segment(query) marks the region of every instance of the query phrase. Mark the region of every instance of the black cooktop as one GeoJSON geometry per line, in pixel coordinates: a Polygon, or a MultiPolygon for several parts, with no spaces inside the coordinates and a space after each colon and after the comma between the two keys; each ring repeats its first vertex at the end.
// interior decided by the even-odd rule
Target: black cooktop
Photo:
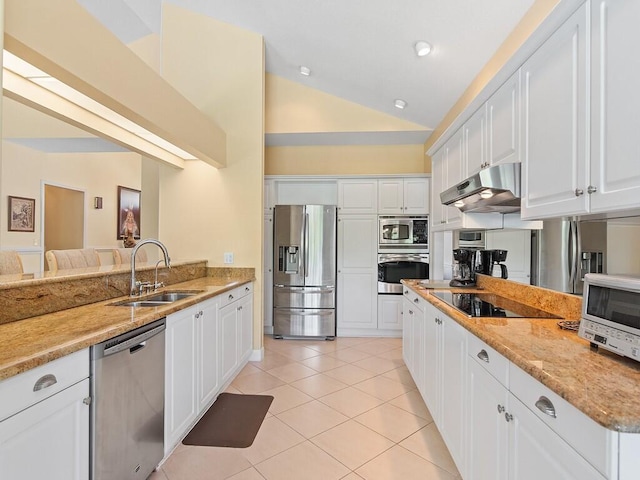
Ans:
{"type": "Polygon", "coordinates": [[[501,317],[524,318],[562,318],[553,314],[492,293],[454,293],[450,291],[434,291],[432,294],[469,317],[501,317]]]}

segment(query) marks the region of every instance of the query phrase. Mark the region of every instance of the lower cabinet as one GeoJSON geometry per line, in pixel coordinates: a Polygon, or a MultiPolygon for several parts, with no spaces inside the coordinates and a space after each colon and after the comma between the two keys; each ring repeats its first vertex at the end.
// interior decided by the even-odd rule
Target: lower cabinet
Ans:
{"type": "Polygon", "coordinates": [[[386,330],[402,330],[402,312],[403,296],[392,294],[378,294],[378,328],[386,330]]]}
{"type": "Polygon", "coordinates": [[[248,360],[252,350],[253,328],[253,284],[245,284],[221,295],[167,316],[165,340],[165,454],[170,453],[197,420],[209,407],[223,387],[227,385],[248,360]]]}
{"type": "Polygon", "coordinates": [[[44,478],[54,480],[89,480],[89,352],[84,350],[53,361],[29,371],[0,382],[0,470],[0,478],[10,480],[38,480],[44,478]]]}

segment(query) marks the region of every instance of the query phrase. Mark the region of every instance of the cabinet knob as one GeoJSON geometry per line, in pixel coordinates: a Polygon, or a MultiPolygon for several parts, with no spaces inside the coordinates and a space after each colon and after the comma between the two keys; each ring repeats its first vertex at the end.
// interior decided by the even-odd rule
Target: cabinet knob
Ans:
{"type": "Polygon", "coordinates": [[[89,396],[90,397],[85,397],[83,400],[83,404],[88,405],[90,405],[92,400],[93,399],[89,396]]]}
{"type": "Polygon", "coordinates": [[[419,304],[419,299],[417,298],[416,298],[412,301],[417,304],[418,302],[419,304]]]}
{"type": "Polygon", "coordinates": [[[487,352],[485,351],[487,350],[482,349],[479,353],[478,351],[477,357],[481,360],[487,363],[489,363],[489,357],[487,352]]]}
{"type": "Polygon", "coordinates": [[[502,413],[505,412],[505,407],[499,404],[498,403],[497,408],[498,413],[502,413]]]}
{"type": "Polygon", "coordinates": [[[232,294],[231,293],[228,297],[229,300],[232,300],[234,298],[232,294]]]}
{"type": "Polygon", "coordinates": [[[248,292],[250,291],[250,288],[249,287],[245,287],[245,291],[248,292]]]}
{"type": "Polygon", "coordinates": [[[411,310],[409,310],[409,314],[412,315],[413,315],[414,312],[411,310]]]}
{"type": "Polygon", "coordinates": [[[505,419],[508,423],[509,422],[513,420],[513,415],[507,412],[505,412],[505,419]]]}
{"type": "Polygon", "coordinates": [[[582,189],[576,188],[574,192],[575,196],[578,197],[583,195],[584,193],[584,191],[582,189]]]}
{"type": "Polygon", "coordinates": [[[596,193],[597,191],[597,187],[590,185],[589,185],[587,189],[587,193],[590,194],[596,193]]]}

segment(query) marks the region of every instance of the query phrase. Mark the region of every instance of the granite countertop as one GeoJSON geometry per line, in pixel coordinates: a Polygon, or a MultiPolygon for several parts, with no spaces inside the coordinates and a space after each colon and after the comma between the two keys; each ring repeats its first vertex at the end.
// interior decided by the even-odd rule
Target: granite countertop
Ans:
{"type": "MultiPolygon", "coordinates": [[[[590,349],[589,342],[577,336],[577,332],[559,329],[557,319],[507,318],[469,318],[431,294],[432,290],[420,286],[419,282],[407,280],[403,283],[493,348],[602,426],[614,431],[640,433],[640,363],[602,349],[595,351],[590,349]]],[[[580,319],[579,307],[576,314],[576,302],[581,302],[580,298],[506,281],[497,282],[492,279],[478,284],[486,291],[497,293],[558,315],[566,319],[580,319]]]]}
{"type": "Polygon", "coordinates": [[[37,316],[0,325],[0,337],[2,344],[0,351],[0,380],[13,376],[35,367],[116,336],[144,325],[241,285],[255,280],[253,273],[237,278],[221,276],[206,276],[174,284],[159,290],[202,290],[198,294],[162,307],[142,307],[138,308],[108,305],[128,297],[113,298],[108,300],[37,316]]]}

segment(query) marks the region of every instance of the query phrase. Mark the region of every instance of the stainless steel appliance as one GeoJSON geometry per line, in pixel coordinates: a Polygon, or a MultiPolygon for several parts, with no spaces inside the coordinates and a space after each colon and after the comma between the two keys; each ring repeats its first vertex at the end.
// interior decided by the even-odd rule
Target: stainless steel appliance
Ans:
{"type": "Polygon", "coordinates": [[[578,221],[574,219],[565,220],[551,220],[543,222],[543,230],[532,230],[532,237],[531,284],[567,293],[582,294],[583,290],[583,279],[586,273],[602,273],[606,271],[607,225],[605,221],[578,221]]]}
{"type": "Polygon", "coordinates": [[[145,480],[157,466],[164,456],[164,380],[165,320],[161,319],[143,327],[91,347],[91,464],[92,480],[145,480]]]}
{"type": "Polygon", "coordinates": [[[495,165],[481,170],[474,175],[446,190],[440,194],[442,204],[455,206],[464,212],[485,213],[511,213],[519,211],[521,206],[520,189],[521,184],[520,175],[520,163],[509,163],[495,165]]]}
{"type": "Polygon", "coordinates": [[[428,250],[428,216],[379,216],[379,252],[387,251],[392,252],[398,249],[404,249],[408,248],[415,249],[411,251],[428,250]]]}
{"type": "Polygon", "coordinates": [[[402,288],[401,279],[429,279],[429,253],[387,253],[378,255],[378,294],[402,294],[402,288]]]}
{"type": "Polygon", "coordinates": [[[274,212],[274,271],[273,275],[274,293],[273,301],[274,337],[322,337],[333,338],[336,334],[335,308],[336,304],[336,206],[320,205],[276,205],[274,212]]]}
{"type": "Polygon", "coordinates": [[[636,276],[593,274],[586,274],[584,281],[584,296],[582,306],[582,317],[579,328],[579,336],[590,341],[592,346],[598,346],[635,360],[640,361],[640,277],[636,276]]]}
{"type": "Polygon", "coordinates": [[[476,265],[475,269],[476,273],[479,273],[491,276],[499,276],[504,279],[508,279],[508,273],[507,266],[501,262],[506,261],[508,250],[478,250],[476,256],[476,265]]]}
{"type": "Polygon", "coordinates": [[[504,317],[527,318],[560,318],[553,314],[521,303],[511,299],[490,293],[454,293],[450,291],[434,291],[431,294],[439,298],[451,306],[469,317],[504,317]]]}
{"type": "Polygon", "coordinates": [[[486,245],[485,235],[485,231],[470,231],[462,230],[458,232],[458,247],[468,249],[484,249],[486,245]]]}

